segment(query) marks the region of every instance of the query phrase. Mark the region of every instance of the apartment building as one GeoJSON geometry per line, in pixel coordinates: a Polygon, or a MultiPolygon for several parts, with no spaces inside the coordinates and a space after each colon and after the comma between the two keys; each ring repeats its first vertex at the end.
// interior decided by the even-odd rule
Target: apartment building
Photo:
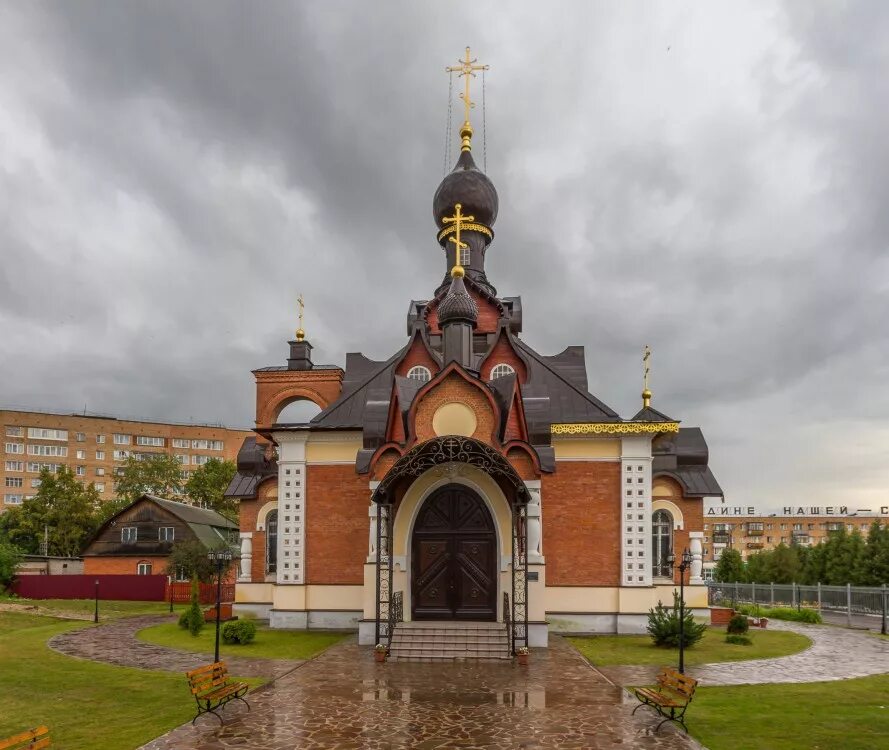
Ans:
{"type": "Polygon", "coordinates": [[[704,577],[709,579],[722,552],[729,547],[738,550],[745,561],[749,555],[765,550],[771,550],[780,544],[810,546],[819,544],[833,532],[843,529],[850,533],[856,531],[866,536],[870,527],[876,519],[889,524],[889,506],[862,508],[852,508],[848,506],[784,506],[770,509],[753,506],[736,507],[715,503],[705,509],[703,549],[704,577]]]}
{"type": "Polygon", "coordinates": [[[114,479],[128,455],[144,456],[160,453],[172,454],[182,463],[182,479],[186,481],[190,473],[212,458],[234,461],[245,437],[254,433],[249,430],[230,429],[222,426],[168,423],[120,419],[104,416],[9,410],[0,409],[0,427],[3,431],[3,455],[0,467],[0,485],[2,489],[0,511],[20,504],[34,495],[39,487],[41,468],[57,469],[67,465],[83,483],[93,483],[103,499],[114,498],[114,479]]]}

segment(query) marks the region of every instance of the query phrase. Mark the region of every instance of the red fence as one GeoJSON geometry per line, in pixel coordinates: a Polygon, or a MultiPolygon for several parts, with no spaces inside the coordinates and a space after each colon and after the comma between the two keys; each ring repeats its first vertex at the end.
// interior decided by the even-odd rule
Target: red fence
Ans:
{"type": "MultiPolygon", "coordinates": [[[[191,595],[191,582],[174,582],[172,585],[172,601],[180,603],[189,602],[191,595]]],[[[217,586],[215,583],[201,583],[199,586],[199,602],[202,604],[216,604],[217,586]]],[[[229,603],[234,601],[235,587],[235,583],[223,583],[221,587],[221,602],[229,603]]],[[[171,594],[168,587],[165,594],[165,598],[168,602],[171,594]]]]}
{"type": "Polygon", "coordinates": [[[12,592],[21,597],[35,599],[93,599],[96,595],[96,584],[98,580],[98,597],[104,600],[162,601],[166,599],[167,576],[161,575],[27,575],[19,576],[12,584],[12,592]]]}

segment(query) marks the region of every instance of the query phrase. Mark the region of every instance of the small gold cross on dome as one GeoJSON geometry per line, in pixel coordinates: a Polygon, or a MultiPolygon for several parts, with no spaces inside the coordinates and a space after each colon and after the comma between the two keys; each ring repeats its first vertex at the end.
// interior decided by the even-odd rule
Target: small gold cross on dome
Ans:
{"type": "Polygon", "coordinates": [[[463,276],[465,272],[460,262],[460,250],[469,247],[467,243],[461,241],[461,236],[462,226],[464,222],[473,222],[476,217],[462,214],[462,204],[456,203],[454,215],[450,217],[443,217],[442,220],[445,224],[453,223],[455,228],[454,236],[450,237],[449,241],[455,243],[455,263],[451,272],[452,277],[463,276]]]}

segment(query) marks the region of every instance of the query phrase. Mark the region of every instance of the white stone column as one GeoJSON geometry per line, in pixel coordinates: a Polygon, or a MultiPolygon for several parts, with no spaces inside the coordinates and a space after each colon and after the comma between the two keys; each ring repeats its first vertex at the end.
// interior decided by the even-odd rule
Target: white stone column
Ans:
{"type": "Polygon", "coordinates": [[[542,548],[542,517],[541,494],[541,480],[527,480],[525,484],[529,494],[529,499],[527,507],[527,535],[526,542],[528,563],[545,563],[542,548]]]}
{"type": "Polygon", "coordinates": [[[240,553],[240,570],[238,582],[250,582],[252,578],[252,532],[241,532],[240,535],[241,548],[240,553]]]}
{"type": "Polygon", "coordinates": [[[690,550],[692,557],[689,585],[703,585],[704,582],[702,577],[703,565],[702,543],[703,535],[703,531],[697,532],[689,532],[690,550]]]}
{"type": "Polygon", "coordinates": [[[637,434],[624,436],[621,441],[621,468],[619,506],[621,510],[621,586],[650,586],[652,581],[651,518],[652,514],[651,435],[637,434]]]}
{"type": "Polygon", "coordinates": [[[305,580],[305,528],[307,496],[306,446],[308,431],[282,430],[273,433],[273,437],[278,445],[278,551],[276,583],[282,585],[303,584],[305,580]]]}

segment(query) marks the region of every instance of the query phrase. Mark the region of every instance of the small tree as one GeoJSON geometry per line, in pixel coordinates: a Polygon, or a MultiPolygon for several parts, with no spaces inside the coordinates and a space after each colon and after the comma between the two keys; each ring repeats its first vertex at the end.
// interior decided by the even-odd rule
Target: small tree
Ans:
{"type": "Polygon", "coordinates": [[[166,573],[173,578],[196,578],[202,583],[210,583],[215,580],[216,570],[215,564],[208,559],[208,550],[202,543],[196,540],[186,540],[173,543],[167,562],[166,573]]]}
{"type": "Polygon", "coordinates": [[[17,567],[21,561],[22,557],[21,551],[9,542],[4,540],[0,540],[0,590],[6,590],[13,581],[15,577],[17,567]]]}
{"type": "Polygon", "coordinates": [[[131,456],[127,458],[115,483],[115,491],[118,497],[132,503],[144,494],[150,494],[163,498],[170,499],[182,494],[183,488],[181,476],[182,466],[175,457],[167,454],[156,454],[142,458],[131,456]]]}
{"type": "Polygon", "coordinates": [[[238,501],[231,498],[226,498],[224,494],[237,470],[234,462],[213,458],[192,473],[185,486],[185,492],[192,500],[201,505],[212,509],[231,520],[237,522],[238,518],[238,501]]]}
{"type": "Polygon", "coordinates": [[[687,648],[695,644],[702,638],[707,626],[695,622],[691,611],[687,607],[684,612],[684,617],[680,619],[680,602],[678,592],[674,591],[674,600],[672,608],[665,607],[659,600],[657,607],[649,610],[647,630],[656,646],[672,648],[678,648],[680,643],[680,622],[682,622],[682,641],[687,648]]]}
{"type": "Polygon", "coordinates": [[[191,589],[190,606],[186,613],[187,617],[186,621],[188,629],[192,636],[197,637],[200,633],[204,626],[204,616],[200,606],[199,597],[199,583],[196,575],[191,582],[191,589]]]}
{"type": "Polygon", "coordinates": [[[713,577],[716,582],[740,582],[744,580],[744,563],[740,553],[736,549],[729,548],[723,550],[714,570],[713,577]]]}

